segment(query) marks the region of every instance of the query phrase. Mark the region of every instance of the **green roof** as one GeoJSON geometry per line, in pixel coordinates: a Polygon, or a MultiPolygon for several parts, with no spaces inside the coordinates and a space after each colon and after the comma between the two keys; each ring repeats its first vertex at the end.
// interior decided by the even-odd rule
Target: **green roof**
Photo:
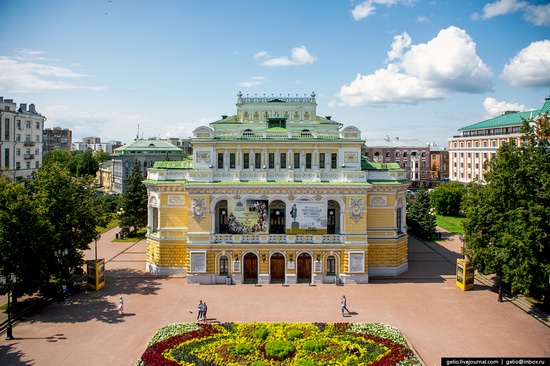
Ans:
{"type": "Polygon", "coordinates": [[[401,169],[399,165],[399,163],[382,163],[369,161],[367,157],[363,156],[362,155],[361,164],[361,169],[364,170],[399,170],[401,169]]]}
{"type": "Polygon", "coordinates": [[[193,161],[190,159],[186,159],[182,161],[158,161],[154,163],[154,168],[165,169],[192,169],[193,167],[193,161]]]}
{"type": "Polygon", "coordinates": [[[138,140],[130,144],[122,146],[114,150],[112,154],[116,154],[145,153],[159,153],[166,154],[164,153],[175,154],[182,154],[182,150],[178,147],[172,144],[162,140],[138,140]]]}
{"type": "Polygon", "coordinates": [[[459,131],[472,130],[500,127],[523,125],[523,119],[529,119],[535,117],[541,113],[548,112],[550,111],[550,97],[545,99],[545,103],[541,109],[528,111],[524,112],[516,112],[504,114],[490,119],[467,126],[459,129],[459,131]]]}

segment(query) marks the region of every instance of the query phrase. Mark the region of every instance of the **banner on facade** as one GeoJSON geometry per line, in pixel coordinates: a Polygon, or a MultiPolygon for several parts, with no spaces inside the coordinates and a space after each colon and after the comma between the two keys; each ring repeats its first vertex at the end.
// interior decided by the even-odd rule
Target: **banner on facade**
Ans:
{"type": "Polygon", "coordinates": [[[266,200],[246,200],[234,201],[232,200],[228,202],[229,221],[228,219],[229,234],[264,234],[268,233],[267,213],[268,201],[266,200]]]}
{"type": "Polygon", "coordinates": [[[326,203],[309,201],[297,201],[290,203],[290,209],[287,208],[287,230],[286,228],[287,234],[327,234],[327,214],[326,203]]]}

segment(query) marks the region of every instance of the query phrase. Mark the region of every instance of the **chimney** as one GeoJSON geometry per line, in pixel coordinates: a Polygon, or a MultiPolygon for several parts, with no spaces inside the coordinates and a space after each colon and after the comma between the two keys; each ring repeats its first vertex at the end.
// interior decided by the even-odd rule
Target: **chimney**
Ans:
{"type": "Polygon", "coordinates": [[[35,106],[32,102],[29,106],[29,112],[34,113],[36,113],[35,106]]]}
{"type": "Polygon", "coordinates": [[[225,119],[229,116],[227,115],[223,115],[221,116],[223,120],[224,119],[225,119]]]}
{"type": "Polygon", "coordinates": [[[27,104],[25,103],[20,103],[20,109],[24,111],[28,110],[27,109],[27,104]]]}
{"type": "Polygon", "coordinates": [[[328,120],[332,120],[331,119],[332,116],[326,116],[324,117],[328,120]]]}

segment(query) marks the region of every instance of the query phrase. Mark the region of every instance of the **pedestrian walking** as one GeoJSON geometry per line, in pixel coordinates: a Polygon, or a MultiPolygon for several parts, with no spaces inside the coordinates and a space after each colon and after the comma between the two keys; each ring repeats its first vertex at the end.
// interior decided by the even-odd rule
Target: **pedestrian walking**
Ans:
{"type": "Polygon", "coordinates": [[[344,310],[347,311],[348,315],[350,315],[350,311],[347,308],[347,301],[345,295],[343,295],[341,299],[341,313],[344,318],[344,310]]]}
{"type": "Polygon", "coordinates": [[[124,300],[121,294],[119,297],[119,303],[118,310],[119,314],[123,314],[124,312],[124,300]]]}
{"type": "Polygon", "coordinates": [[[196,322],[201,321],[203,317],[203,304],[202,300],[200,300],[198,305],[197,310],[198,312],[196,322]]]}
{"type": "Polygon", "coordinates": [[[203,322],[206,323],[207,321],[207,303],[205,302],[203,302],[203,312],[202,310],[203,322]]]}

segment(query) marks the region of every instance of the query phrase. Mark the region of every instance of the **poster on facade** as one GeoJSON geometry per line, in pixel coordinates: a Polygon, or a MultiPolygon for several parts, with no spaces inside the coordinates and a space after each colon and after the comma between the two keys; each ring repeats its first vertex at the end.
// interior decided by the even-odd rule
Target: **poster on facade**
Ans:
{"type": "Polygon", "coordinates": [[[327,214],[326,203],[310,201],[297,201],[290,203],[290,209],[287,209],[286,228],[287,234],[327,234],[327,214]]]}
{"type": "Polygon", "coordinates": [[[238,201],[228,201],[228,208],[229,216],[228,225],[229,233],[234,234],[264,234],[268,233],[267,213],[268,201],[266,200],[242,200],[238,201]]]}

